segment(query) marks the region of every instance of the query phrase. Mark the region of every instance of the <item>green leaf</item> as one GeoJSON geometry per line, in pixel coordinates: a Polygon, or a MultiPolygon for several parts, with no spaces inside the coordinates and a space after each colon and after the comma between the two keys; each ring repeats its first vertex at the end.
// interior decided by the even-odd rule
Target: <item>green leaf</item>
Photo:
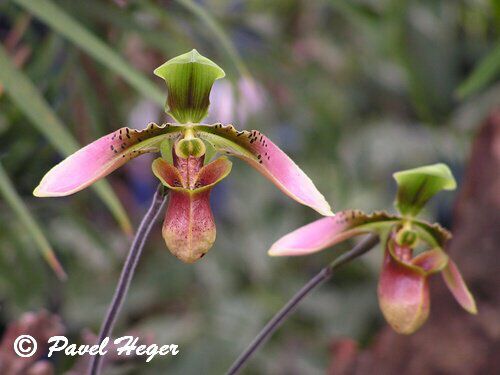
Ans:
{"type": "MultiPolygon", "coordinates": [[[[31,122],[48,140],[57,150],[66,156],[70,155],[79,148],[78,144],[45,100],[40,94],[30,79],[14,66],[2,45],[0,43],[0,81],[11,99],[31,122]]],[[[132,232],[131,224],[123,207],[109,185],[106,182],[102,181],[93,186],[97,193],[113,214],[125,232],[130,233],[132,232]]]]}
{"type": "Polygon", "coordinates": [[[444,164],[440,163],[438,164],[430,165],[408,170],[397,172],[393,174],[398,186],[397,196],[395,204],[398,209],[403,215],[416,216],[427,202],[431,198],[437,193],[442,190],[454,190],[456,187],[456,182],[448,166],[444,164]]]}
{"type": "Polygon", "coordinates": [[[57,275],[59,279],[64,280],[67,278],[65,271],[58,260],[51,246],[35,220],[31,215],[29,209],[24,204],[22,200],[17,193],[13,185],[0,162],[0,192],[8,204],[15,213],[26,228],[27,232],[33,239],[41,253],[49,265],[57,275]]]}
{"type": "Polygon", "coordinates": [[[474,69],[472,73],[459,87],[457,93],[460,98],[464,98],[477,92],[499,77],[500,73],[500,43],[480,62],[478,67],[474,69]]]}
{"type": "Polygon", "coordinates": [[[164,79],[167,85],[168,95],[166,111],[181,124],[188,123],[199,123],[207,115],[210,102],[209,97],[211,89],[215,80],[222,78],[226,75],[220,67],[210,60],[203,56],[193,49],[192,51],[173,58],[154,70],[154,74],[164,79]]]}
{"type": "Polygon", "coordinates": [[[117,53],[106,44],[94,35],[57,5],[49,0],[39,0],[35,1],[27,0],[13,0],[18,4],[55,30],[57,32],[80,47],[88,54],[119,75],[144,96],[148,97],[159,104],[163,104],[164,100],[164,95],[155,85],[129,64],[117,53]]]}

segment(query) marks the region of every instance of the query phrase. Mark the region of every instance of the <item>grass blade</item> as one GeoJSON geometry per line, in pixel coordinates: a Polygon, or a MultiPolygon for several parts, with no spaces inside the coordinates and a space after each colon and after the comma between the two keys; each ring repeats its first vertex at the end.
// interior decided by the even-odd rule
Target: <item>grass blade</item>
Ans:
{"type": "MultiPolygon", "coordinates": [[[[2,45],[0,43],[0,81],[9,96],[12,100],[32,123],[48,140],[59,152],[67,156],[78,149],[79,145],[57,116],[29,78],[14,66],[2,45]]],[[[123,207],[109,185],[104,180],[92,186],[108,207],[127,234],[132,232],[131,224],[123,207]]]]}
{"type": "Polygon", "coordinates": [[[7,203],[16,214],[25,227],[35,242],[42,255],[60,280],[65,280],[67,276],[63,268],[57,258],[51,246],[42,231],[24,203],[17,193],[13,185],[0,162],[0,195],[1,193],[7,203]]]}
{"type": "Polygon", "coordinates": [[[500,74],[500,43],[480,62],[478,67],[474,69],[472,73],[459,87],[457,91],[458,96],[462,99],[477,92],[497,78],[500,74]]]}
{"type": "Polygon", "coordinates": [[[58,33],[80,47],[88,54],[119,75],[141,94],[153,100],[163,107],[165,100],[165,94],[150,81],[138,71],[124,60],[121,56],[93,34],[56,4],[49,0],[13,0],[19,5],[52,28],[58,33]]]}

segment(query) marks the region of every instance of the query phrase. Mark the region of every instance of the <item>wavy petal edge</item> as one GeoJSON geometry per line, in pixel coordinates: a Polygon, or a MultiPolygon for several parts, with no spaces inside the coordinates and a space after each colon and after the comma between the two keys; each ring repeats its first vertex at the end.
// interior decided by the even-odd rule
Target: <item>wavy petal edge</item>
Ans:
{"type": "Polygon", "coordinates": [[[199,137],[210,143],[220,152],[238,157],[257,170],[277,186],[280,190],[293,199],[302,204],[312,208],[324,216],[334,216],[330,206],[324,197],[318,190],[312,181],[297,165],[294,161],[267,137],[257,130],[247,131],[248,130],[239,131],[232,125],[212,124],[214,125],[201,124],[193,127],[199,137]]]}
{"type": "Polygon", "coordinates": [[[139,130],[124,127],[102,137],[77,151],[63,160],[47,172],[33,192],[34,197],[57,197],[70,195],[82,190],[102,178],[106,176],[130,160],[145,153],[159,151],[159,145],[164,138],[173,137],[183,129],[179,125],[167,124],[158,125],[151,122],[145,129],[139,130]]]}

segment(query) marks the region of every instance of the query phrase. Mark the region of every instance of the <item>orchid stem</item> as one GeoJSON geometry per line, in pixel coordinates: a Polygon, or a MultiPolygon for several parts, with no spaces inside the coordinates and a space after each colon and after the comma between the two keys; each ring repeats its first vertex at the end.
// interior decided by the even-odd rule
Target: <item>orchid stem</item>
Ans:
{"type": "Polygon", "coordinates": [[[323,269],[311,279],[282,307],[264,327],[242,354],[236,360],[227,372],[226,375],[234,375],[242,368],[252,355],[279,327],[284,320],[293,312],[295,307],[315,288],[331,278],[335,270],[341,266],[362,255],[374,247],[379,241],[378,235],[370,235],[365,239],[349,251],[340,256],[323,269]]]}
{"type": "MultiPolygon", "coordinates": [[[[163,185],[159,185],[154,195],[151,205],[142,220],[132,243],[129,253],[125,262],[111,303],[108,309],[107,314],[100,330],[98,341],[99,346],[105,338],[110,336],[119,313],[127,293],[137,265],[146,241],[153,226],[166,201],[166,196],[163,185]]],[[[92,357],[91,365],[89,370],[89,374],[94,375],[100,374],[102,361],[103,357],[99,354],[92,357]]]]}

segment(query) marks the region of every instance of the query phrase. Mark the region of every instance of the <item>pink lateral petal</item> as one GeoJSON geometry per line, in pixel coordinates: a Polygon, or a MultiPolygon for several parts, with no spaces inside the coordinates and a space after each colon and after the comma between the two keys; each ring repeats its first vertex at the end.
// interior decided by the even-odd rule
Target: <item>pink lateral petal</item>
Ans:
{"type": "Polygon", "coordinates": [[[180,126],[165,124],[160,126],[152,123],[147,128],[140,131],[128,128],[122,128],[97,140],[77,151],[52,168],[43,178],[33,193],[36,197],[44,197],[66,196],[79,191],[112,172],[130,160],[142,154],[149,152],[156,152],[162,140],[167,137],[172,137],[182,130],[180,126]]]}
{"type": "Polygon", "coordinates": [[[336,216],[323,218],[302,227],[286,235],[273,244],[268,253],[270,256],[292,256],[305,255],[319,251],[332,246],[354,236],[369,232],[374,228],[369,225],[375,225],[378,223],[386,223],[390,225],[396,221],[397,217],[381,212],[377,212],[369,215],[357,210],[350,210],[337,213],[336,216]]]}
{"type": "Polygon", "coordinates": [[[170,193],[166,214],[162,230],[162,234],[168,248],[173,254],[185,263],[193,263],[200,259],[212,246],[216,238],[216,228],[210,205],[210,189],[198,193],[194,193],[187,190],[182,191],[173,189],[170,193]]]}
{"type": "Polygon", "coordinates": [[[477,307],[474,298],[468,288],[456,264],[450,259],[447,266],[442,273],[443,278],[448,288],[458,303],[467,311],[472,314],[477,314],[477,307]]]}
{"type": "Polygon", "coordinates": [[[430,308],[429,289],[427,279],[425,275],[414,268],[408,267],[394,259],[387,248],[384,254],[384,260],[378,286],[378,291],[379,305],[384,316],[387,321],[396,332],[403,334],[411,334],[421,327],[428,317],[430,308]]]}
{"type": "Polygon", "coordinates": [[[264,135],[256,130],[250,131],[238,131],[231,125],[214,124],[216,125],[197,125],[195,129],[200,137],[211,143],[220,151],[234,155],[245,161],[264,175],[286,194],[298,202],[314,209],[321,214],[327,216],[333,216],[330,206],[308,176],[277,146],[264,135]]]}

